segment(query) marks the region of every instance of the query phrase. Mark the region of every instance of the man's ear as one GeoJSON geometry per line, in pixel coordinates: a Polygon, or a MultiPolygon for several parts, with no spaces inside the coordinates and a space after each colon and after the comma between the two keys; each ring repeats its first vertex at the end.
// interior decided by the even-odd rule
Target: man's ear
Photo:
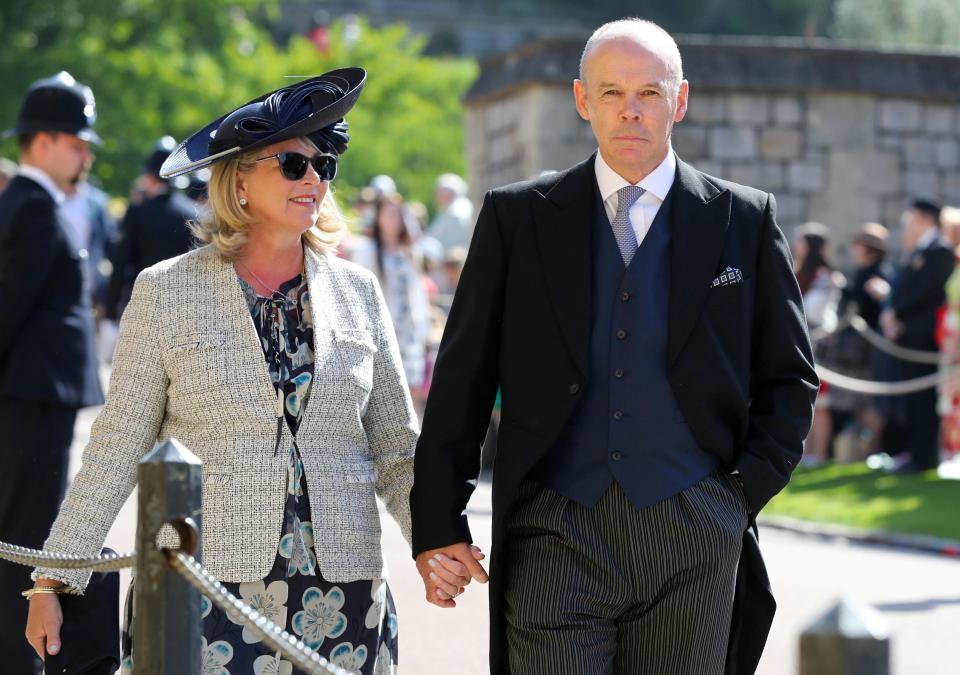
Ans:
{"type": "Polygon", "coordinates": [[[674,123],[680,122],[684,117],[688,107],[689,85],[687,80],[683,80],[680,85],[677,96],[677,109],[673,119],[674,123]]]}
{"type": "Polygon", "coordinates": [[[583,120],[589,121],[590,119],[589,110],[587,106],[587,99],[586,84],[583,80],[575,79],[573,83],[574,96],[577,110],[583,120]]]}

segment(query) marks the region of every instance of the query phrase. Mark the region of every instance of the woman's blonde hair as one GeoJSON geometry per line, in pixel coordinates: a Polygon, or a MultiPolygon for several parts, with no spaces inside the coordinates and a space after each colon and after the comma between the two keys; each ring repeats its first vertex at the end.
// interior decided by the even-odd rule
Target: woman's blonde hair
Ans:
{"type": "MultiPolygon", "coordinates": [[[[248,228],[256,222],[240,204],[236,187],[238,175],[251,172],[256,166],[257,152],[247,152],[217,163],[211,167],[211,175],[208,185],[208,205],[200,219],[190,222],[190,229],[200,241],[211,244],[226,261],[234,261],[240,257],[247,242],[248,228]]],[[[334,250],[338,245],[345,229],[345,224],[335,199],[332,186],[328,186],[315,224],[302,235],[304,244],[319,254],[334,250]]],[[[313,149],[316,149],[313,143],[304,138],[304,142],[313,149]]]]}

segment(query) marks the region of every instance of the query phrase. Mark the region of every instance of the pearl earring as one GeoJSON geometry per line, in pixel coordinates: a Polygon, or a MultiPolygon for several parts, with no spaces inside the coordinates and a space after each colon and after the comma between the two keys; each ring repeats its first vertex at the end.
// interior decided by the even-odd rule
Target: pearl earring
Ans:
{"type": "Polygon", "coordinates": [[[239,200],[239,203],[241,207],[246,206],[247,204],[247,199],[243,197],[242,196],[239,200]]]}

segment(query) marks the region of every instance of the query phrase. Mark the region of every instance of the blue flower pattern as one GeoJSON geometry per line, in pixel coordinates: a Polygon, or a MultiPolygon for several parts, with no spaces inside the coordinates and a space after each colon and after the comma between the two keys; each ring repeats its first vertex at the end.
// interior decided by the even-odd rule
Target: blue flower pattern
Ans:
{"type": "MultiPolygon", "coordinates": [[[[360,675],[395,672],[398,648],[396,610],[389,588],[383,579],[338,583],[327,582],[319,574],[309,500],[300,451],[296,443],[296,433],[309,399],[313,377],[313,327],[307,283],[302,275],[284,283],[271,298],[260,297],[242,278],[240,283],[260,338],[271,379],[283,399],[284,418],[295,440],[287,450],[287,495],[283,527],[273,568],[266,578],[254,583],[223,583],[234,596],[255,602],[261,610],[284,623],[284,629],[303,640],[330,661],[360,675]]],[[[203,675],[304,675],[232,619],[202,596],[203,650],[203,675]]],[[[133,667],[131,641],[133,616],[129,612],[123,641],[125,673],[133,667]]]]}

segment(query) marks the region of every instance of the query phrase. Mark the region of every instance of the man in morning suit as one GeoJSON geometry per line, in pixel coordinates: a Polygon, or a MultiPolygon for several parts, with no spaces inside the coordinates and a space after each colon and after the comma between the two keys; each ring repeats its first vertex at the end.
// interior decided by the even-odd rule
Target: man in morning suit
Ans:
{"type": "MultiPolygon", "coordinates": [[[[929,352],[939,350],[935,337],[938,310],[946,303],[946,283],[954,268],[954,254],[940,231],[941,205],[933,200],[921,198],[914,200],[902,215],[901,243],[906,254],[905,264],[894,277],[888,300],[888,306],[881,315],[880,323],[886,336],[905,348],[929,352]]],[[[910,473],[936,468],[939,463],[939,438],[940,420],[937,409],[937,392],[934,387],[911,394],[883,399],[880,405],[887,418],[883,438],[885,451],[896,458],[895,472],[910,473]]],[[[884,363],[886,374],[894,381],[922,377],[936,372],[937,365],[913,363],[887,356],[884,363]]]]}
{"type": "Polygon", "coordinates": [[[760,556],[747,526],[770,498],[783,488],[800,458],[818,384],[787,244],[775,222],[773,196],[702,174],[673,155],[670,140],[672,126],[686,114],[688,91],[675,41],[654,23],[633,19],[605,24],[586,43],[574,89],[577,111],[591,124],[600,151],[570,170],[491,191],[485,198],[441,346],[416,456],[415,483],[411,496],[414,553],[431,602],[450,607],[462,588],[427,562],[438,555],[456,558],[477,580],[483,580],[464,511],[478,474],[480,448],[498,385],[502,392],[502,420],[493,483],[493,542],[490,574],[491,672],[521,674],[712,674],[754,671],[773,611],[760,556]]]}
{"type": "MultiPolygon", "coordinates": [[[[55,517],[66,488],[69,453],[77,409],[103,403],[95,359],[93,315],[88,294],[84,292],[85,261],[82,244],[60,210],[65,188],[76,181],[93,160],[88,143],[100,141],[92,128],[95,117],[92,91],[63,72],[33,84],[25,95],[16,127],[6,133],[17,136],[21,163],[20,171],[0,198],[0,540],[32,548],[41,548],[55,517]]],[[[0,560],[0,660],[3,672],[22,674],[39,672],[40,663],[23,634],[28,606],[19,593],[32,586],[29,568],[0,560]]]]}

